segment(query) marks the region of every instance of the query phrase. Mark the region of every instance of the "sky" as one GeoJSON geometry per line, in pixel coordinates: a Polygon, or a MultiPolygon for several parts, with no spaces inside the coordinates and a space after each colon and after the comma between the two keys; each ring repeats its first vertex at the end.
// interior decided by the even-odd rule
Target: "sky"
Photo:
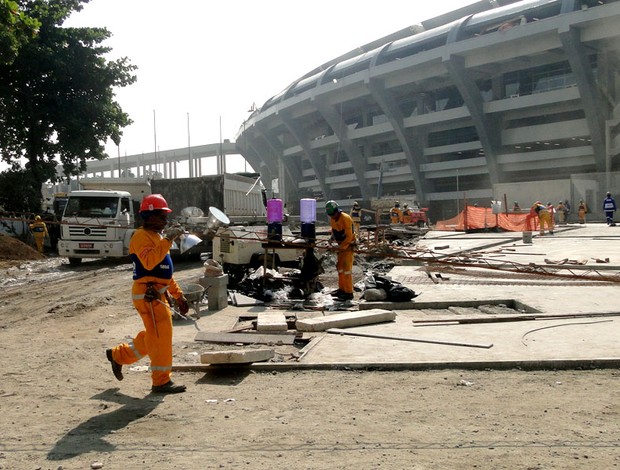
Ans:
{"type": "MultiPolygon", "coordinates": [[[[91,0],[81,11],[72,15],[64,26],[107,28],[113,36],[103,44],[112,49],[107,58],[112,61],[126,56],[136,67],[137,82],[127,87],[116,89],[116,100],[133,121],[132,126],[126,127],[119,147],[110,142],[106,146],[107,153],[112,157],[167,150],[219,142],[225,139],[233,141],[253,105],[260,106],[301,76],[318,66],[357,47],[422,21],[476,2],[472,0],[445,0],[425,1],[385,0],[370,2],[347,0],[315,0],[307,3],[290,0],[175,0],[91,0]]],[[[246,170],[241,157],[229,157],[227,167],[229,172],[246,170]]]]}

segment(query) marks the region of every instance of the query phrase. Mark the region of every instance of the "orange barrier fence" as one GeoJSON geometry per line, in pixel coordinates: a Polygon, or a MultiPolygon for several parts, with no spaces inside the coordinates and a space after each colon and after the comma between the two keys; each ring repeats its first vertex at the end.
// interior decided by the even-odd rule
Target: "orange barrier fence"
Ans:
{"type": "Polygon", "coordinates": [[[500,228],[507,231],[538,231],[539,223],[537,215],[528,212],[518,213],[507,213],[493,214],[491,208],[478,207],[472,206],[466,206],[465,209],[456,216],[450,219],[439,221],[435,224],[435,230],[452,231],[464,231],[468,230],[500,228]]]}

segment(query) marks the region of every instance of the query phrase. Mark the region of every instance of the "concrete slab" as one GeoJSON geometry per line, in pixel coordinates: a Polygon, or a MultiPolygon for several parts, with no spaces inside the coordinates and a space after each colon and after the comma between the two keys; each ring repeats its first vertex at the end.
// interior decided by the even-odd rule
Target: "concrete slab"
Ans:
{"type": "Polygon", "coordinates": [[[203,364],[209,364],[213,365],[218,364],[246,364],[256,362],[266,361],[274,357],[274,349],[249,349],[245,350],[214,351],[202,353],[200,357],[200,362],[203,364]]]}
{"type": "Polygon", "coordinates": [[[265,332],[274,331],[287,331],[288,327],[285,315],[283,313],[266,311],[258,314],[257,321],[257,331],[265,332]]]}
{"type": "Polygon", "coordinates": [[[294,344],[296,334],[270,334],[248,333],[221,333],[199,332],[196,335],[194,340],[200,342],[223,343],[234,343],[257,344],[274,344],[278,345],[285,344],[294,344]]]}
{"type": "Polygon", "coordinates": [[[395,322],[349,329],[348,331],[384,335],[421,338],[446,342],[493,344],[492,348],[467,347],[336,335],[328,335],[300,361],[305,363],[360,364],[387,364],[404,362],[422,364],[450,363],[454,364],[532,361],[575,360],[588,360],[598,358],[620,358],[620,344],[617,340],[620,334],[620,320],[616,317],[600,317],[587,322],[583,319],[504,323],[479,325],[454,325],[413,327],[411,321],[414,315],[406,312],[400,312],[395,322]]]}
{"type": "Polygon", "coordinates": [[[395,312],[389,310],[376,309],[360,312],[350,312],[334,314],[328,316],[311,318],[303,320],[296,320],[296,330],[305,332],[310,331],[324,331],[330,328],[345,328],[355,326],[386,322],[393,321],[396,317],[395,312]]]}

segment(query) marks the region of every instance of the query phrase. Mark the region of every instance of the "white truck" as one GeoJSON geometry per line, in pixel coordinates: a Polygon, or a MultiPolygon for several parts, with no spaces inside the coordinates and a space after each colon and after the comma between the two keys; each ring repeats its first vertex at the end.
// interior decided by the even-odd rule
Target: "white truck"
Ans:
{"type": "MultiPolygon", "coordinates": [[[[231,174],[224,174],[190,178],[163,180],[143,180],[135,178],[82,178],[81,185],[87,189],[69,193],[67,205],[62,219],[58,255],[68,257],[70,264],[77,265],[85,258],[122,257],[128,255],[129,241],[136,227],[140,202],[145,195],[155,193],[163,194],[173,212],[169,218],[172,223],[180,222],[189,231],[205,239],[202,226],[209,217],[185,217],[186,209],[200,209],[207,214],[211,205],[223,211],[235,222],[254,223],[265,223],[265,210],[261,189],[255,178],[231,174]]],[[[173,253],[180,247],[173,245],[173,253]]]]}
{"type": "Polygon", "coordinates": [[[85,258],[121,257],[129,255],[129,241],[135,229],[135,207],[130,193],[126,191],[100,190],[82,190],[69,193],[67,202],[61,223],[60,239],[57,246],[59,256],[67,256],[71,265],[78,265],[85,258]]]}

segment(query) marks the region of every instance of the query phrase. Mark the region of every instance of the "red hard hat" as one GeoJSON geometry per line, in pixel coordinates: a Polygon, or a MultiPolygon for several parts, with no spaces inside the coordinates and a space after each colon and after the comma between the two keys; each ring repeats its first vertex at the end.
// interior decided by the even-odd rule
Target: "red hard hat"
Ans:
{"type": "Polygon", "coordinates": [[[140,212],[159,210],[166,212],[173,212],[168,206],[167,202],[161,194],[152,194],[144,197],[141,204],[140,208],[140,212]]]}

